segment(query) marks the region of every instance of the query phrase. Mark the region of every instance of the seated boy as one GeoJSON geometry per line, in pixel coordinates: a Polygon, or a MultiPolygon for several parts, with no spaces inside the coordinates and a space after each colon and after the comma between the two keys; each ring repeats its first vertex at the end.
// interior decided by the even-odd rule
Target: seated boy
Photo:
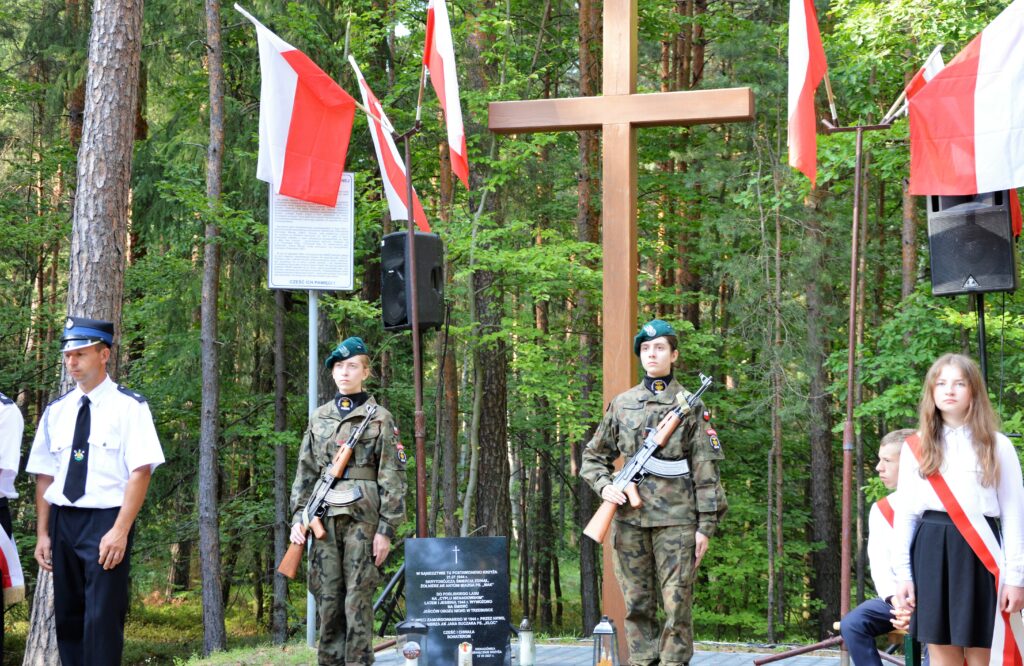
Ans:
{"type": "MultiPolygon", "coordinates": [[[[853,662],[856,666],[882,666],[877,649],[875,639],[892,631],[894,627],[905,629],[910,617],[897,618],[890,601],[898,586],[891,565],[891,550],[894,534],[893,525],[895,505],[900,501],[898,493],[894,492],[872,505],[869,515],[868,551],[871,574],[878,597],[867,600],[848,613],[842,620],[840,626],[841,635],[853,662]]],[[[889,433],[882,438],[879,448],[879,460],[876,470],[886,489],[895,490],[898,480],[900,452],[905,439],[914,433],[914,429],[901,429],[889,433]]]]}

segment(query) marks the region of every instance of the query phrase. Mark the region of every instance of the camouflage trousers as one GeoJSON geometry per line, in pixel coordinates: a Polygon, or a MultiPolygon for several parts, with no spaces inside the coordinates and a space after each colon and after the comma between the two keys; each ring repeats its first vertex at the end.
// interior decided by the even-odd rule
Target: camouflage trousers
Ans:
{"type": "Polygon", "coordinates": [[[693,581],[693,566],[695,555],[695,526],[681,526],[645,528],[615,521],[613,560],[616,577],[621,586],[625,602],[625,635],[629,645],[631,666],[675,666],[688,664],[693,654],[692,603],[693,581]],[[659,626],[657,615],[659,597],[666,615],[664,627],[659,626]]]}
{"type": "Polygon", "coordinates": [[[323,520],[327,534],[323,540],[315,540],[310,563],[310,588],[317,601],[320,619],[320,636],[318,652],[318,663],[323,666],[346,666],[374,664],[374,657],[372,647],[373,623],[373,597],[382,576],[373,561],[372,542],[377,526],[354,520],[350,515],[337,515],[323,520]]]}

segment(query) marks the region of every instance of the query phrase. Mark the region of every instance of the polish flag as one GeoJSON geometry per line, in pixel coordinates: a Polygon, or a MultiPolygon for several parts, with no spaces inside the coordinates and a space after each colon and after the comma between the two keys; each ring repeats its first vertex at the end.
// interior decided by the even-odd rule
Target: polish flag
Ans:
{"type": "MultiPolygon", "coordinates": [[[[378,162],[392,220],[408,220],[407,192],[408,186],[404,162],[392,138],[393,129],[380,103],[368,85],[353,57],[349,55],[349,61],[357,76],[364,107],[369,110],[366,115],[378,162]]],[[[430,232],[430,227],[418,196],[413,188],[414,220],[420,231],[430,232]]]]}
{"type": "Polygon", "coordinates": [[[959,195],[1006,190],[1024,185],[1024,75],[1024,0],[1015,0],[940,72],[910,100],[910,193],[928,195],[959,195]]]}
{"type": "Polygon", "coordinates": [[[336,206],[355,110],[355,100],[304,54],[285,42],[236,4],[235,8],[253,23],[257,32],[262,80],[259,125],[259,149],[257,177],[271,184],[275,193],[332,207],[336,206]]]}
{"type": "Polygon", "coordinates": [[[788,62],[788,130],[789,164],[804,173],[810,180],[813,188],[816,183],[816,132],[817,122],[814,103],[815,90],[828,70],[820,35],[813,0],[790,0],[788,62]]]}
{"type": "Polygon", "coordinates": [[[468,159],[455,64],[455,56],[449,20],[445,0],[429,0],[427,12],[426,35],[423,62],[429,71],[431,83],[436,93],[445,116],[452,171],[468,189],[468,159]]]}
{"type": "Polygon", "coordinates": [[[943,45],[939,45],[933,51],[926,60],[924,64],[921,68],[912,78],[905,88],[906,97],[909,99],[916,95],[922,88],[944,68],[944,64],[941,54],[943,45]]]}

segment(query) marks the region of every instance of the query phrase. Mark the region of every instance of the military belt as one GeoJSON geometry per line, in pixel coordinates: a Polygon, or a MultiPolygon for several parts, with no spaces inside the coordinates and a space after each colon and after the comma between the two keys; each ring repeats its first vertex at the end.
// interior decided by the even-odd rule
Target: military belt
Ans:
{"type": "Polygon", "coordinates": [[[679,477],[688,475],[690,471],[689,465],[687,459],[672,461],[651,457],[644,466],[644,471],[659,477],[679,477]]]}
{"type": "Polygon", "coordinates": [[[377,481],[377,470],[371,467],[347,467],[344,472],[341,479],[346,480],[354,480],[377,481]]]}
{"type": "Polygon", "coordinates": [[[333,506],[346,506],[352,504],[362,498],[362,490],[358,487],[354,487],[345,490],[333,489],[327,492],[324,500],[326,504],[333,506]]]}

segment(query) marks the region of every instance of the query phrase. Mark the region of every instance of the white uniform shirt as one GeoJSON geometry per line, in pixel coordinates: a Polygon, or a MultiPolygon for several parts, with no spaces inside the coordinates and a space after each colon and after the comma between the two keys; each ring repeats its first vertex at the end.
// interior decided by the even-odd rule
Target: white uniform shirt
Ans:
{"type": "MultiPolygon", "coordinates": [[[[943,427],[944,455],[940,473],[967,514],[974,512],[1001,519],[1002,545],[1006,566],[1004,573],[1006,584],[1024,587],[1024,489],[1020,461],[1010,440],[1001,433],[996,434],[996,458],[999,470],[997,484],[993,487],[981,486],[982,471],[975,453],[968,427],[954,428],[943,427]]],[[[945,511],[944,507],[928,481],[920,476],[918,462],[908,445],[904,445],[901,453],[898,489],[902,498],[901,507],[896,510],[896,541],[898,548],[895,554],[894,569],[900,581],[911,581],[910,545],[921,516],[926,510],[945,511]]]]}
{"type": "Polygon", "coordinates": [[[88,394],[90,402],[90,424],[88,466],[85,494],[73,505],[63,494],[77,416],[84,393],[77,387],[48,405],[39,424],[26,468],[27,473],[51,475],[54,479],[43,498],[52,505],[100,509],[121,507],[130,472],[147,464],[153,471],[164,459],[148,404],[137,394],[120,387],[108,377],[88,394]]]}
{"type": "MultiPolygon", "coordinates": [[[[884,600],[896,593],[897,581],[893,567],[893,556],[896,549],[895,532],[894,528],[884,516],[876,501],[869,510],[869,535],[867,548],[871,575],[878,597],[884,600]]],[[[895,492],[887,496],[890,505],[895,512],[901,501],[900,493],[895,492]]]]}
{"type": "Polygon", "coordinates": [[[15,403],[0,392],[0,496],[12,499],[19,497],[14,487],[14,480],[17,474],[20,461],[20,452],[24,426],[23,416],[15,403]]]}

